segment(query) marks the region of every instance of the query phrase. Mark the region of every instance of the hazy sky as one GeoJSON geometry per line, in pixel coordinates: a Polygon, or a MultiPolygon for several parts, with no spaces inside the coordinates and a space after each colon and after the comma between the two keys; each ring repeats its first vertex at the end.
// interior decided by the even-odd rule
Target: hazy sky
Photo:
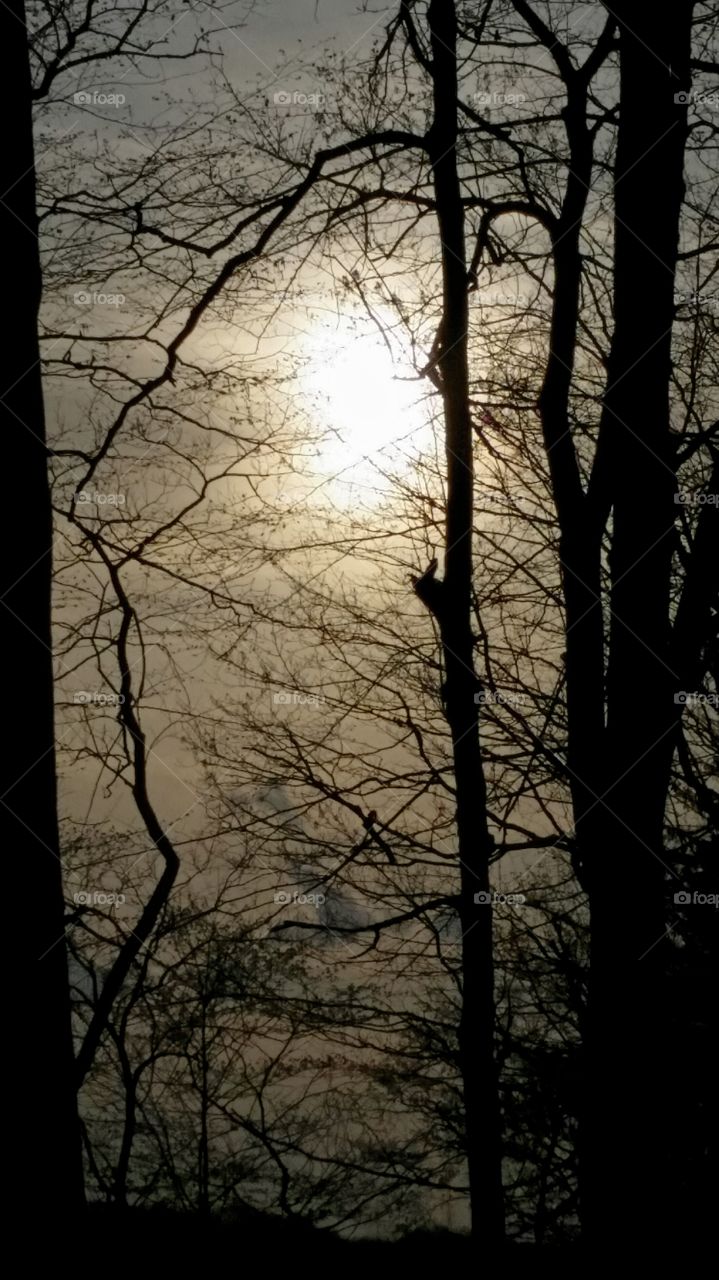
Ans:
{"type": "MultiPolygon", "coordinates": [[[[236,42],[239,48],[238,65],[257,68],[261,58],[274,71],[280,49],[289,55],[298,52],[298,44],[306,51],[331,39],[338,51],[367,47],[373,36],[380,32],[384,21],[397,10],[396,4],[370,3],[366,0],[257,0],[242,30],[238,32],[236,42]]],[[[241,13],[246,6],[237,3],[229,9],[241,13]]],[[[223,13],[222,20],[229,23],[229,13],[223,13]]]]}

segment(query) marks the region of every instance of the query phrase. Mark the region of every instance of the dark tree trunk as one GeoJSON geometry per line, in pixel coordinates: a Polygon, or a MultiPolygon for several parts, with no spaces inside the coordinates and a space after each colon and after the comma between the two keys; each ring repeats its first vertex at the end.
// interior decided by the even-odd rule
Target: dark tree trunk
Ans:
{"type": "Polygon", "coordinates": [[[6,1027],[12,1044],[6,1112],[14,1129],[14,1143],[4,1159],[20,1199],[36,1203],[45,1231],[50,1220],[82,1202],[81,1148],[73,1077],[73,1058],[56,797],[51,636],[52,513],[49,488],[37,325],[41,286],[37,231],[30,79],[22,0],[8,0],[1,10],[5,67],[4,193],[0,205],[6,276],[1,413],[3,426],[7,512],[10,480],[16,496],[11,524],[6,529],[2,560],[3,666],[7,747],[1,813],[2,846],[11,887],[8,899],[22,926],[6,982],[16,1006],[6,1012],[6,1027]]]}
{"type": "Polygon", "coordinates": [[[667,940],[663,827],[676,720],[673,697],[680,680],[671,663],[670,575],[674,538],[674,461],[669,425],[670,356],[687,111],[674,95],[688,87],[691,2],[668,7],[617,4],[615,11],[620,27],[621,97],[615,176],[615,320],[602,427],[613,511],[607,719],[602,755],[589,782],[595,797],[582,819],[584,856],[591,909],[591,971],[586,1039],[587,1085],[583,1122],[582,1187],[585,1227],[594,1247],[625,1240],[643,1248],[676,1236],[667,1153],[674,1123],[668,1045],[663,1034],[667,940]]]}
{"type": "Polygon", "coordinates": [[[492,842],[487,822],[485,786],[480,745],[472,626],[472,577],[473,455],[467,354],[468,288],[463,211],[456,153],[457,120],[456,14],[453,0],[431,0],[429,18],[433,63],[434,119],[427,141],[433,172],[443,273],[443,314],[437,350],[437,370],[444,403],[447,479],[447,514],[443,582],[436,581],[432,572],[417,584],[418,592],[436,616],[443,646],[446,715],[452,738],[460,878],[460,915],[463,933],[463,1000],[459,1034],[460,1067],[463,1081],[467,1148],[473,1230],[491,1250],[504,1240],[500,1110],[494,1044],[494,1000],[492,914],[490,903],[476,904],[475,894],[488,891],[488,873],[492,842]]]}
{"type": "Polygon", "coordinates": [[[120,1147],[112,1183],[112,1198],[118,1204],[126,1207],[130,1166],[137,1123],[138,1085],[142,1069],[132,1070],[125,1043],[126,1026],[122,1025],[120,1031],[112,1036],[117,1052],[121,1071],[124,1094],[124,1121],[120,1147]]]}
{"type": "Polygon", "coordinates": [[[203,994],[201,1002],[200,1055],[199,1070],[200,1118],[200,1131],[198,1147],[198,1213],[207,1216],[210,1212],[210,1198],[209,1189],[210,1167],[209,1138],[209,1109],[210,1105],[209,1088],[209,1062],[207,1034],[208,1003],[203,994]]]}

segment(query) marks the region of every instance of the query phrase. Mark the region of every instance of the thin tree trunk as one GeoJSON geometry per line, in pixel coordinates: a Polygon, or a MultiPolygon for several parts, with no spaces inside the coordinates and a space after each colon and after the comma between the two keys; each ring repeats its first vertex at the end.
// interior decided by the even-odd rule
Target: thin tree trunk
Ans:
{"type": "Polygon", "coordinates": [[[456,819],[461,882],[459,911],[463,933],[462,975],[463,985],[459,1046],[464,1095],[467,1152],[473,1231],[492,1249],[505,1238],[501,1158],[501,1124],[494,1042],[495,1020],[491,905],[475,903],[475,895],[489,888],[488,872],[492,843],[486,816],[486,794],[480,745],[472,625],[472,595],[473,450],[467,354],[468,286],[463,212],[456,150],[457,122],[456,14],[453,0],[431,0],[428,13],[433,60],[434,120],[427,142],[433,172],[442,259],[443,312],[436,364],[444,402],[447,478],[447,510],[443,581],[435,580],[433,569],[416,583],[418,593],[437,618],[443,647],[446,715],[451,733],[456,794],[456,819]]]}
{"type": "Polygon", "coordinates": [[[4,295],[6,322],[3,344],[2,397],[0,401],[6,473],[16,495],[11,525],[6,529],[2,571],[4,710],[8,737],[0,822],[5,863],[10,873],[9,903],[23,923],[7,984],[18,1004],[5,1016],[12,1047],[7,1055],[11,1078],[7,1087],[9,1119],[17,1140],[5,1158],[20,1199],[37,1204],[45,1224],[82,1204],[81,1144],[73,1082],[73,1057],[56,796],[51,620],[52,524],[37,324],[41,287],[37,226],[30,81],[24,7],[21,0],[10,0],[1,7],[6,91],[3,198],[0,207],[3,251],[16,285],[4,295]]]}
{"type": "Polygon", "coordinates": [[[200,1058],[200,1134],[198,1148],[198,1209],[201,1214],[208,1215],[210,1210],[209,1191],[209,1132],[208,1128],[209,1110],[209,1073],[207,1035],[207,1004],[204,996],[201,1003],[202,1017],[201,1025],[200,1058]]]}
{"type": "Polygon", "coordinates": [[[112,1194],[114,1202],[126,1208],[129,1171],[136,1130],[137,1112],[137,1094],[141,1068],[134,1072],[131,1067],[124,1041],[126,1030],[124,1026],[113,1038],[118,1055],[124,1092],[124,1118],[121,1142],[112,1184],[112,1194]]]}

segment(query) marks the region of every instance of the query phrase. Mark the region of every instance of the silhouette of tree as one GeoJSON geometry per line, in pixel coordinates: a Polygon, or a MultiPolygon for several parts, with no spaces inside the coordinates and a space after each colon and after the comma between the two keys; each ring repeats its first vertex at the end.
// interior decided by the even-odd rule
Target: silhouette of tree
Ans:
{"type": "Polygon", "coordinates": [[[31,107],[31,84],[23,2],[15,0],[2,10],[3,43],[8,60],[8,100],[14,124],[8,132],[1,212],[3,242],[20,280],[5,343],[0,403],[9,472],[17,476],[22,492],[14,526],[6,529],[2,576],[4,662],[8,680],[8,721],[12,728],[12,746],[4,769],[1,838],[10,858],[12,901],[30,900],[20,938],[19,965],[24,981],[13,986],[17,999],[7,1021],[18,1039],[7,1093],[12,1099],[13,1139],[8,1157],[13,1180],[25,1198],[37,1187],[41,1169],[53,1220],[76,1209],[82,1198],[80,1148],[72,1074],[72,1049],[66,957],[63,942],[63,904],[56,797],[50,597],[52,573],[52,523],[37,323],[41,286],[31,107]]]}

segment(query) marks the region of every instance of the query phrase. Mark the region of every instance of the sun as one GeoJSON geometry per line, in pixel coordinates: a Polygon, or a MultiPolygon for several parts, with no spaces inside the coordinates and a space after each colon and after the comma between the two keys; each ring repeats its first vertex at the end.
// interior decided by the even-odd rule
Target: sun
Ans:
{"type": "Polygon", "coordinates": [[[363,496],[369,501],[390,491],[394,479],[408,476],[429,439],[429,421],[424,383],[373,323],[339,317],[328,323],[314,325],[306,340],[307,359],[300,377],[302,393],[316,433],[316,452],[312,459],[313,476],[326,488],[331,487],[333,497],[363,496]]]}

